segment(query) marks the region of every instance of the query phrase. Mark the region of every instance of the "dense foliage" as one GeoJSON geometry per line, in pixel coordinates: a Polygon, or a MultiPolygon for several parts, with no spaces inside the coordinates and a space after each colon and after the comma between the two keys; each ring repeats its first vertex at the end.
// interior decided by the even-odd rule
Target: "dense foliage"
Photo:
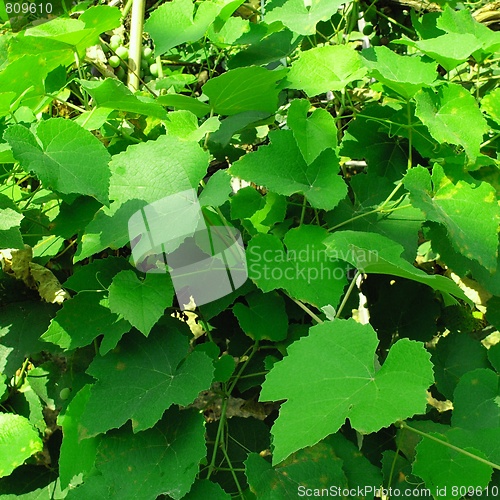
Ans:
{"type": "MultiPolygon", "coordinates": [[[[497,498],[500,485],[500,267],[499,247],[500,35],[488,6],[454,2],[377,2],[330,0],[272,0],[260,3],[226,0],[150,2],[130,0],[123,6],[59,3],[56,15],[22,10],[22,3],[0,5],[0,279],[0,498],[56,499],[285,499],[299,496],[378,497],[497,498]],[[227,296],[187,310],[176,298],[170,273],[141,272],[131,254],[129,219],[146,205],[188,189],[196,189],[206,227],[235,227],[245,243],[249,280],[227,296]]],[[[194,234],[193,218],[186,212],[164,229],[165,234],[194,234]]],[[[152,253],[147,260],[155,269],[159,258],[152,253]]]]}

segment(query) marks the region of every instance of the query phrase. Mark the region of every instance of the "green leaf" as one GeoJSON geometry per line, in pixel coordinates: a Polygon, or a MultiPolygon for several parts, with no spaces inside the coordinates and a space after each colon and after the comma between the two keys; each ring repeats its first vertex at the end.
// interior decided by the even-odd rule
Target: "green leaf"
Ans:
{"type": "Polygon", "coordinates": [[[498,124],[500,124],[500,88],[498,88],[485,95],[481,101],[481,110],[487,114],[498,124]]]}
{"type": "Polygon", "coordinates": [[[211,176],[199,197],[200,206],[207,206],[218,207],[224,204],[229,198],[230,193],[232,193],[231,179],[226,169],[222,170],[218,170],[215,174],[211,176]]]}
{"type": "Polygon", "coordinates": [[[43,445],[42,440],[27,419],[19,415],[0,413],[0,477],[8,476],[11,472],[33,454],[42,451],[43,445]]]}
{"type": "Polygon", "coordinates": [[[128,244],[130,241],[128,226],[129,221],[133,214],[147,206],[147,202],[142,200],[129,200],[122,204],[118,202],[113,203],[110,207],[102,207],[96,214],[94,218],[86,227],[74,257],[74,262],[78,262],[86,258],[98,253],[107,248],[116,250],[128,244]]]}
{"type": "Polygon", "coordinates": [[[215,131],[219,128],[220,124],[218,117],[209,117],[200,127],[198,124],[198,120],[195,114],[187,110],[180,110],[178,111],[170,112],[165,123],[165,126],[169,135],[173,135],[185,140],[197,142],[203,139],[208,134],[215,131]]]}
{"type": "MultiPolygon", "coordinates": [[[[438,498],[451,499],[458,499],[464,496],[460,491],[462,489],[466,491],[470,488],[484,488],[489,483],[492,472],[491,467],[459,452],[427,438],[423,438],[416,448],[417,454],[413,467],[413,473],[423,479],[427,488],[436,493],[438,489],[444,493],[438,498]]],[[[485,454],[474,448],[468,446],[465,450],[484,459],[486,458],[485,454]]],[[[444,435],[436,433],[429,434],[443,441],[449,442],[448,438],[444,435]]]]}
{"type": "Polygon", "coordinates": [[[500,428],[500,407],[498,403],[500,400],[500,382],[499,375],[493,371],[488,369],[478,369],[465,373],[460,379],[454,391],[453,403],[452,426],[471,430],[482,429],[496,429],[500,428]]]}
{"type": "Polygon", "coordinates": [[[463,276],[470,275],[488,291],[492,294],[500,295],[500,282],[497,278],[500,268],[500,254],[498,257],[495,271],[491,273],[476,260],[468,259],[455,249],[449,239],[445,226],[436,223],[428,222],[429,229],[426,233],[426,238],[431,239],[432,251],[439,254],[441,260],[459,276],[463,276]]]}
{"type": "Polygon", "coordinates": [[[440,339],[431,359],[434,364],[434,369],[437,389],[448,399],[453,399],[453,395],[457,385],[461,378],[468,372],[481,368],[490,368],[487,357],[488,351],[481,343],[472,339],[469,335],[464,333],[458,334],[455,333],[440,339]]]}
{"type": "Polygon", "coordinates": [[[347,187],[342,178],[338,175],[339,161],[333,150],[329,149],[322,152],[315,161],[308,166],[304,160],[291,131],[282,130],[270,132],[269,136],[271,144],[267,146],[262,146],[255,152],[245,155],[231,166],[229,173],[233,175],[266,187],[270,190],[283,195],[290,195],[296,193],[302,193],[313,207],[329,210],[334,208],[347,194],[347,187]]]}
{"type": "Polygon", "coordinates": [[[92,196],[104,204],[108,204],[108,192],[110,175],[108,164],[110,157],[104,146],[93,134],[71,121],[61,118],[52,118],[39,123],[36,129],[36,137],[31,131],[20,125],[10,126],[3,136],[11,145],[14,156],[28,172],[33,170],[46,187],[65,194],[78,193],[92,196]]]}
{"type": "Polygon", "coordinates": [[[120,26],[122,13],[119,8],[106,5],[98,5],[89,8],[82,13],[79,17],[79,21],[83,21],[87,29],[93,29],[96,34],[100,34],[106,31],[111,30],[120,26]]]}
{"type": "Polygon", "coordinates": [[[103,292],[88,291],[79,293],[74,297],[64,302],[62,307],[52,321],[47,331],[42,335],[41,339],[57,345],[66,350],[74,349],[88,345],[100,335],[104,335],[103,343],[108,347],[103,353],[115,347],[122,335],[130,330],[130,324],[110,311],[107,298],[103,292]]]}
{"type": "Polygon", "coordinates": [[[67,497],[79,499],[98,498],[117,500],[154,499],[163,494],[174,499],[184,498],[195,480],[199,467],[199,463],[206,455],[204,419],[201,414],[186,410],[170,409],[165,415],[164,419],[154,428],[132,435],[129,429],[125,428],[106,434],[100,442],[95,467],[102,475],[89,477],[84,484],[75,490],[76,495],[67,497]]]}
{"type": "Polygon", "coordinates": [[[114,156],[110,164],[111,173],[110,186],[110,198],[113,202],[110,208],[103,207],[96,215],[93,221],[87,226],[75,256],[76,262],[103,250],[108,247],[119,248],[129,243],[128,224],[130,217],[148,203],[152,203],[170,195],[196,187],[206,172],[209,156],[197,143],[183,140],[174,136],[162,135],[155,141],[150,141],[128,147],[126,151],[114,156]]]}
{"type": "Polygon", "coordinates": [[[62,428],[63,436],[59,461],[59,473],[62,489],[66,488],[69,484],[73,476],[83,473],[84,477],[88,475],[94,465],[98,442],[96,438],[80,439],[79,427],[80,423],[80,418],[90,397],[90,385],[86,385],[74,396],[64,412],[58,415],[57,422],[62,428]]]}
{"type": "Polygon", "coordinates": [[[334,15],[342,4],[348,5],[351,1],[345,2],[341,0],[312,0],[307,4],[302,0],[289,0],[285,2],[276,1],[266,5],[265,21],[269,24],[277,21],[281,22],[293,32],[303,35],[314,35],[316,32],[316,24],[321,21],[327,21],[334,15]]]}
{"type": "Polygon", "coordinates": [[[288,320],[285,309],[285,304],[283,298],[275,293],[264,294],[258,291],[244,296],[248,306],[240,302],[233,306],[233,312],[237,318],[240,325],[245,333],[255,340],[264,340],[280,341],[286,338],[288,327],[288,320]]]}
{"type": "Polygon", "coordinates": [[[206,1],[199,5],[195,15],[194,10],[195,4],[190,0],[173,0],[173,1],[162,5],[153,12],[145,24],[144,30],[149,33],[154,42],[156,55],[161,55],[178,45],[187,42],[194,43],[203,36],[210,25],[215,19],[223,7],[225,3],[224,1],[206,1]]]}
{"type": "Polygon", "coordinates": [[[467,258],[476,260],[491,272],[497,268],[498,236],[498,226],[500,219],[500,208],[498,204],[495,190],[489,183],[473,181],[476,185],[460,180],[454,183],[446,176],[442,167],[436,164],[433,169],[432,178],[427,169],[420,167],[413,168],[405,175],[404,186],[409,190],[412,204],[423,211],[427,219],[444,225],[453,247],[467,258]]]}
{"type": "Polygon", "coordinates": [[[280,240],[273,235],[263,234],[253,237],[249,242],[246,253],[249,277],[265,293],[282,287],[293,298],[304,301],[319,307],[327,305],[337,306],[347,281],[345,264],[328,258],[323,242],[328,232],[317,226],[302,225],[289,231],[285,236],[284,242],[286,246],[286,251],[280,240]]]}
{"type": "Polygon", "coordinates": [[[328,435],[337,431],[348,417],[353,428],[362,433],[374,432],[395,422],[426,411],[426,391],[433,382],[432,364],[423,344],[402,338],[392,346],[382,368],[377,371],[374,365],[374,355],[378,342],[377,335],[370,325],[362,325],[351,320],[336,320],[311,327],[309,337],[303,337],[288,347],[288,356],[274,366],[263,385],[260,400],[269,401],[288,400],[281,407],[279,416],[272,429],[274,448],[273,463],[279,463],[295,451],[314,444],[328,435]],[[306,414],[302,408],[309,408],[306,414]]]}
{"type": "Polygon", "coordinates": [[[292,131],[304,159],[309,166],[325,149],[335,149],[337,145],[337,129],[332,116],[325,110],[321,108],[315,109],[310,116],[307,116],[310,109],[310,104],[307,100],[302,99],[292,101],[288,111],[287,120],[287,125],[292,131]]]}
{"type": "Polygon", "coordinates": [[[165,106],[176,108],[182,110],[186,110],[190,111],[200,118],[210,113],[210,106],[207,104],[195,98],[187,96],[176,94],[169,94],[167,95],[159,96],[156,100],[157,103],[165,106]]]}
{"type": "Polygon", "coordinates": [[[430,89],[423,89],[415,96],[416,106],[416,115],[427,127],[431,135],[436,141],[463,146],[470,162],[474,162],[479,154],[483,136],[488,130],[487,124],[479,109],[475,100],[468,91],[458,84],[448,83],[443,85],[435,92],[430,89]]]}
{"type": "Polygon", "coordinates": [[[365,273],[393,275],[423,283],[435,289],[452,295],[463,300],[468,301],[464,293],[452,280],[439,275],[428,275],[402,258],[403,246],[377,233],[365,233],[358,231],[338,231],[325,239],[324,243],[330,256],[347,261],[357,269],[365,273]]]}
{"type": "Polygon", "coordinates": [[[209,98],[211,109],[215,112],[222,115],[233,115],[247,111],[260,111],[272,113],[278,109],[278,95],[280,90],[277,84],[287,73],[289,69],[283,68],[273,71],[257,66],[252,66],[228,71],[217,77],[210,79],[203,87],[203,93],[209,98]]]}
{"type": "Polygon", "coordinates": [[[239,189],[235,195],[231,197],[231,219],[242,219],[251,217],[265,206],[265,199],[256,189],[251,186],[249,186],[239,189]]]}
{"type": "Polygon", "coordinates": [[[80,85],[90,94],[94,101],[95,106],[99,108],[105,108],[132,113],[136,113],[161,119],[163,120],[167,118],[167,113],[160,105],[151,98],[142,97],[134,95],[123,83],[116,79],[110,78],[103,80],[90,81],[82,80],[79,81],[80,85]]]}
{"type": "Polygon", "coordinates": [[[206,353],[194,352],[188,355],[189,341],[180,331],[180,326],[175,325],[176,320],[170,320],[168,330],[160,326],[147,337],[131,334],[124,337],[118,347],[118,352],[110,352],[104,357],[95,357],[87,372],[98,380],[92,387],[91,395],[81,418],[80,437],[91,437],[122,425],[131,418],[134,432],[139,432],[152,427],[172,404],[188,405],[195,399],[199,392],[209,387],[213,376],[213,365],[206,353]]]}
{"type": "Polygon", "coordinates": [[[145,279],[139,279],[134,271],[121,271],[115,276],[109,289],[109,307],[112,312],[120,315],[147,337],[152,328],[163,314],[166,308],[172,305],[173,289],[170,278],[167,274],[158,274],[150,273],[146,275],[145,279]]]}
{"type": "Polygon", "coordinates": [[[382,83],[402,96],[406,99],[410,98],[421,89],[432,85],[436,79],[437,75],[437,63],[424,62],[419,58],[399,55],[384,46],[371,48],[364,50],[362,54],[365,64],[370,70],[370,74],[382,83]]]}
{"type": "Polygon", "coordinates": [[[245,467],[250,489],[259,500],[269,500],[291,498],[298,496],[306,496],[306,492],[320,492],[323,488],[328,490],[332,485],[340,488],[348,486],[342,467],[342,460],[337,457],[332,447],[324,443],[318,443],[317,445],[298,451],[278,466],[273,468],[270,463],[256,453],[250,453],[245,463],[245,467]]]}
{"type": "Polygon", "coordinates": [[[299,59],[294,62],[287,77],[287,87],[302,90],[310,97],[330,91],[341,91],[351,82],[362,79],[366,72],[366,68],[362,66],[358,51],[347,45],[327,45],[323,47],[316,47],[300,54],[299,59]]]}
{"type": "Polygon", "coordinates": [[[465,61],[470,57],[472,53],[481,48],[482,44],[473,34],[466,33],[450,33],[426,40],[422,40],[412,44],[424,53],[432,57],[448,71],[452,70],[458,65],[465,61]]]}
{"type": "Polygon", "coordinates": [[[130,270],[133,268],[126,259],[122,257],[109,256],[105,258],[96,260],[83,266],[75,266],[73,275],[68,278],[64,283],[64,287],[72,290],[76,292],[96,290],[101,291],[108,289],[112,282],[113,277],[119,272],[123,270],[130,270]]]}
{"type": "Polygon", "coordinates": [[[284,29],[269,35],[258,42],[250,45],[245,49],[240,51],[228,60],[227,64],[229,69],[234,69],[238,67],[255,65],[258,66],[267,64],[284,58],[292,52],[297,46],[302,38],[294,35],[291,31],[284,29]]]}
{"type": "MultiPolygon", "coordinates": [[[[372,464],[360,451],[358,447],[352,442],[347,439],[340,431],[326,438],[323,442],[332,446],[337,456],[343,460],[343,469],[348,482],[349,488],[354,488],[379,485],[382,484],[382,479],[380,469],[372,464]]],[[[371,491],[366,488],[364,497],[366,500],[374,498],[375,492],[371,491]]]]}
{"type": "Polygon", "coordinates": [[[47,329],[51,320],[57,309],[56,305],[35,301],[20,301],[0,308],[0,373],[10,376],[14,375],[16,371],[22,364],[25,358],[42,351],[49,347],[38,339],[47,329]]]}
{"type": "Polygon", "coordinates": [[[389,125],[383,122],[394,120],[395,110],[389,106],[371,105],[364,108],[362,116],[358,116],[350,122],[349,126],[342,139],[340,154],[355,160],[366,159],[369,174],[374,174],[386,178],[390,181],[400,180],[407,168],[408,158],[407,153],[408,147],[405,141],[394,140],[394,133],[389,125]]]}
{"type": "Polygon", "coordinates": [[[206,500],[207,498],[219,500],[230,500],[232,497],[222,489],[222,487],[217,483],[212,482],[209,480],[196,480],[191,489],[187,495],[182,499],[187,500],[206,500]]]}
{"type": "Polygon", "coordinates": [[[496,51],[500,48],[500,34],[494,31],[484,24],[478,21],[472,16],[472,12],[468,9],[456,10],[445,4],[444,12],[438,18],[436,23],[437,27],[449,33],[453,33],[474,35],[477,40],[481,42],[483,52],[488,53],[492,53],[496,51]]]}
{"type": "Polygon", "coordinates": [[[110,198],[120,205],[129,200],[142,200],[151,203],[173,194],[196,187],[206,172],[208,164],[209,154],[194,142],[184,141],[174,136],[161,136],[155,141],[149,141],[128,147],[126,151],[114,156],[110,164],[111,173],[110,188],[110,198]]]}
{"type": "Polygon", "coordinates": [[[23,248],[23,241],[19,226],[24,217],[24,215],[18,212],[16,204],[8,197],[0,193],[0,249],[9,248],[23,248]]]}

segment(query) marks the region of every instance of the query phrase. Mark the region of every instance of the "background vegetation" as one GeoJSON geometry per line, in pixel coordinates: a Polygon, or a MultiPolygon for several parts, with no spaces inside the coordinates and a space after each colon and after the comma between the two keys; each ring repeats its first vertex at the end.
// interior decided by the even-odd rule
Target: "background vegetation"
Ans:
{"type": "MultiPolygon", "coordinates": [[[[333,486],[341,497],[373,498],[382,486],[393,496],[420,497],[427,488],[435,498],[497,498],[500,485],[500,302],[499,239],[500,39],[497,3],[334,0],[275,0],[259,3],[230,0],[129,2],[61,4],[0,4],[0,338],[0,498],[57,499],[253,498],[284,499],[333,486]],[[187,312],[180,309],[168,274],[142,273],[133,266],[127,220],[145,205],[190,187],[197,189],[206,225],[237,227],[245,241],[250,279],[232,294],[187,312]],[[269,254],[275,256],[269,275],[260,267],[269,254]],[[313,248],[323,256],[319,261],[299,256],[313,248]]],[[[186,233],[195,230],[185,218],[186,233]]]]}

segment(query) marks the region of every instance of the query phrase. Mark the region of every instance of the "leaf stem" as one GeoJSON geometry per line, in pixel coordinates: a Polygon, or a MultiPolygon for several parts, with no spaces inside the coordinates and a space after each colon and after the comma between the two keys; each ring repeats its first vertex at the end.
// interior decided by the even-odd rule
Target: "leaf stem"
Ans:
{"type": "Polygon", "coordinates": [[[401,428],[407,430],[434,441],[439,443],[453,450],[469,457],[487,465],[495,469],[500,470],[500,465],[494,463],[471,453],[463,449],[446,442],[429,434],[419,430],[410,426],[404,421],[400,421],[398,424],[401,428]]]}
{"type": "Polygon", "coordinates": [[[294,298],[288,295],[289,298],[293,301],[301,308],[313,319],[319,324],[323,323],[324,321],[320,318],[312,311],[301,301],[294,298]]]}
{"type": "Polygon", "coordinates": [[[355,275],[351,282],[345,295],[344,296],[342,301],[336,313],[335,318],[339,318],[351,294],[353,289],[356,284],[356,282],[361,273],[358,269],[355,275]]]}

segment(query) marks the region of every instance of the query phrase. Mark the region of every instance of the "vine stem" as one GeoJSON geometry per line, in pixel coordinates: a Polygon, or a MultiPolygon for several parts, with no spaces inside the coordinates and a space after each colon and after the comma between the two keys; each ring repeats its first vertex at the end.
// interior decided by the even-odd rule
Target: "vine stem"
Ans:
{"type": "Polygon", "coordinates": [[[429,434],[419,430],[410,426],[404,421],[400,421],[399,424],[400,428],[410,431],[424,437],[439,443],[453,450],[469,457],[486,465],[495,469],[500,470],[500,465],[494,463],[471,453],[463,449],[446,442],[429,434]]]}
{"type": "Polygon", "coordinates": [[[129,53],[129,59],[128,64],[129,68],[128,77],[128,86],[131,91],[136,91],[139,87],[139,76],[142,51],[142,40],[145,6],[145,0],[133,0],[131,18],[129,53]]]}
{"type": "Polygon", "coordinates": [[[312,311],[302,302],[290,296],[288,297],[293,301],[301,308],[313,319],[319,324],[324,323],[324,321],[320,318],[312,311]]]}
{"type": "Polygon", "coordinates": [[[361,273],[358,269],[353,279],[349,285],[348,289],[336,313],[335,318],[338,319],[343,310],[353,290],[357,280],[361,273]]]}

